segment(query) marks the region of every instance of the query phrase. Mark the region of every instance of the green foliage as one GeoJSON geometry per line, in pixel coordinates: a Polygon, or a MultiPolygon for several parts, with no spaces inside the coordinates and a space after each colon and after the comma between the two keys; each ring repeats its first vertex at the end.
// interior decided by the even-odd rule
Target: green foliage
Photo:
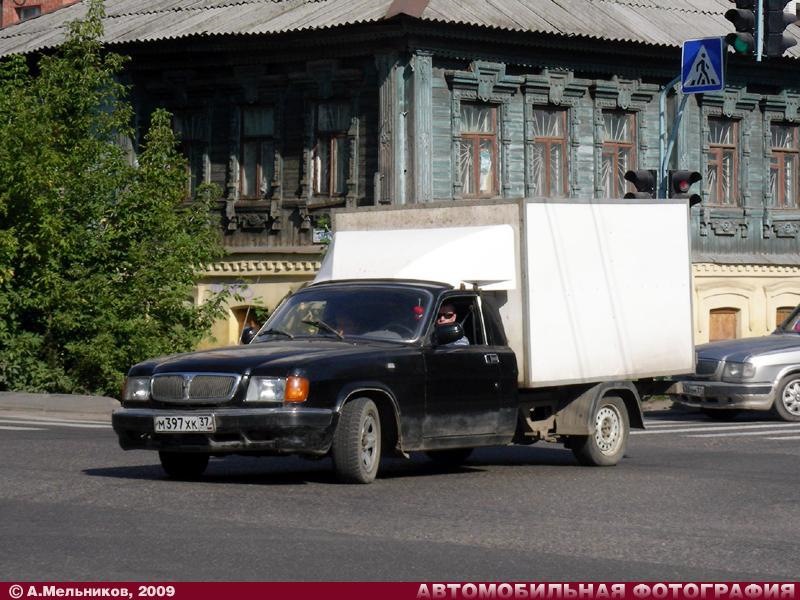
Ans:
{"type": "Polygon", "coordinates": [[[132,136],[132,111],[119,78],[126,59],[104,51],[101,42],[102,0],[92,0],[86,20],[73,23],[68,39],[55,55],[42,57],[32,70],[22,56],[0,61],[0,389],[116,394],[129,365],[152,356],[192,349],[207,333],[227,298],[225,292],[208,298],[198,308],[193,298],[197,267],[222,257],[218,228],[210,222],[209,207],[219,190],[205,188],[199,200],[186,204],[186,162],[177,152],[168,112],[155,111],[136,166],[120,142],[132,136]]]}

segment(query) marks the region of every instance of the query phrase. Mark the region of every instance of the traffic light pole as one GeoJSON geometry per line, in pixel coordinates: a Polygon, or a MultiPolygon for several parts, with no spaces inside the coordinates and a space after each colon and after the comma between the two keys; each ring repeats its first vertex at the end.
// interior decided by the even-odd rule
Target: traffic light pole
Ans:
{"type": "Polygon", "coordinates": [[[668,137],[666,129],[666,98],[668,94],[681,80],[681,76],[678,76],[668,83],[661,92],[659,98],[659,159],[658,180],[656,198],[667,198],[667,169],[668,163],[680,125],[685,106],[689,96],[687,93],[683,95],[678,111],[675,116],[672,126],[672,131],[668,137]]]}
{"type": "Polygon", "coordinates": [[[755,59],[758,63],[762,61],[762,55],[764,44],[764,21],[763,0],[758,0],[757,5],[755,29],[756,35],[756,52],[755,59]]]}

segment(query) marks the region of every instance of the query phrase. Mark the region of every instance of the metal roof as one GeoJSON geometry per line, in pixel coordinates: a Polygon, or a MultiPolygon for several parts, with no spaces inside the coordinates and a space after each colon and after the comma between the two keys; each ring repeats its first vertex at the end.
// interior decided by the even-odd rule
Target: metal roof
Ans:
{"type": "MultiPolygon", "coordinates": [[[[560,35],[570,37],[641,43],[657,46],[680,47],[685,39],[726,35],[733,27],[722,15],[733,6],[729,0],[105,0],[104,39],[108,45],[202,36],[237,35],[265,35],[306,30],[326,29],[361,23],[374,23],[398,14],[406,14],[424,21],[448,24],[459,24],[511,31],[560,35]]],[[[69,21],[85,16],[86,5],[84,1],[0,30],[0,55],[31,52],[56,46],[63,41],[69,21]]],[[[787,56],[800,57],[800,44],[787,51],[787,56]]],[[[800,29],[793,25],[787,30],[800,41],[800,29]]]]}

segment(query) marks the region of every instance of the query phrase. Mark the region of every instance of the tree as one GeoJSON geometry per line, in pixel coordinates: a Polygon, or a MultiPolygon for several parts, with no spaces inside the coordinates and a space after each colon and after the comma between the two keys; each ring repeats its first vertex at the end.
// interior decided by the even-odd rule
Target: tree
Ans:
{"type": "Polygon", "coordinates": [[[136,162],[120,141],[133,139],[132,110],[120,79],[126,58],[105,51],[101,42],[103,1],[91,0],[86,18],[72,23],[67,40],[54,54],[33,59],[16,56],[0,62],[0,389],[117,394],[127,367],[148,357],[191,349],[206,335],[228,299],[225,291],[207,298],[199,305],[193,301],[198,266],[219,259],[223,254],[218,227],[210,220],[210,208],[216,192],[207,188],[192,203],[186,203],[186,161],[178,154],[168,112],[159,109],[153,115],[136,162]]]}

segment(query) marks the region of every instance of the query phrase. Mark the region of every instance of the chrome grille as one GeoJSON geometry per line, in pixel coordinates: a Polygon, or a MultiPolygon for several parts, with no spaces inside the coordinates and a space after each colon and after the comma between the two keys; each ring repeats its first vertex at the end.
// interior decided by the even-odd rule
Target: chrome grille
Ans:
{"type": "Polygon", "coordinates": [[[213,404],[230,400],[234,395],[240,379],[239,375],[223,374],[205,374],[185,373],[187,374],[154,375],[152,386],[152,395],[155,401],[170,403],[197,404],[213,404]]]}
{"type": "Polygon", "coordinates": [[[158,376],[153,378],[152,387],[152,394],[154,399],[160,401],[178,401],[183,399],[183,377],[179,375],[166,375],[164,376],[158,376]]]}
{"type": "Polygon", "coordinates": [[[696,366],[696,375],[711,375],[715,373],[718,367],[719,361],[714,359],[698,359],[696,366]]]}

